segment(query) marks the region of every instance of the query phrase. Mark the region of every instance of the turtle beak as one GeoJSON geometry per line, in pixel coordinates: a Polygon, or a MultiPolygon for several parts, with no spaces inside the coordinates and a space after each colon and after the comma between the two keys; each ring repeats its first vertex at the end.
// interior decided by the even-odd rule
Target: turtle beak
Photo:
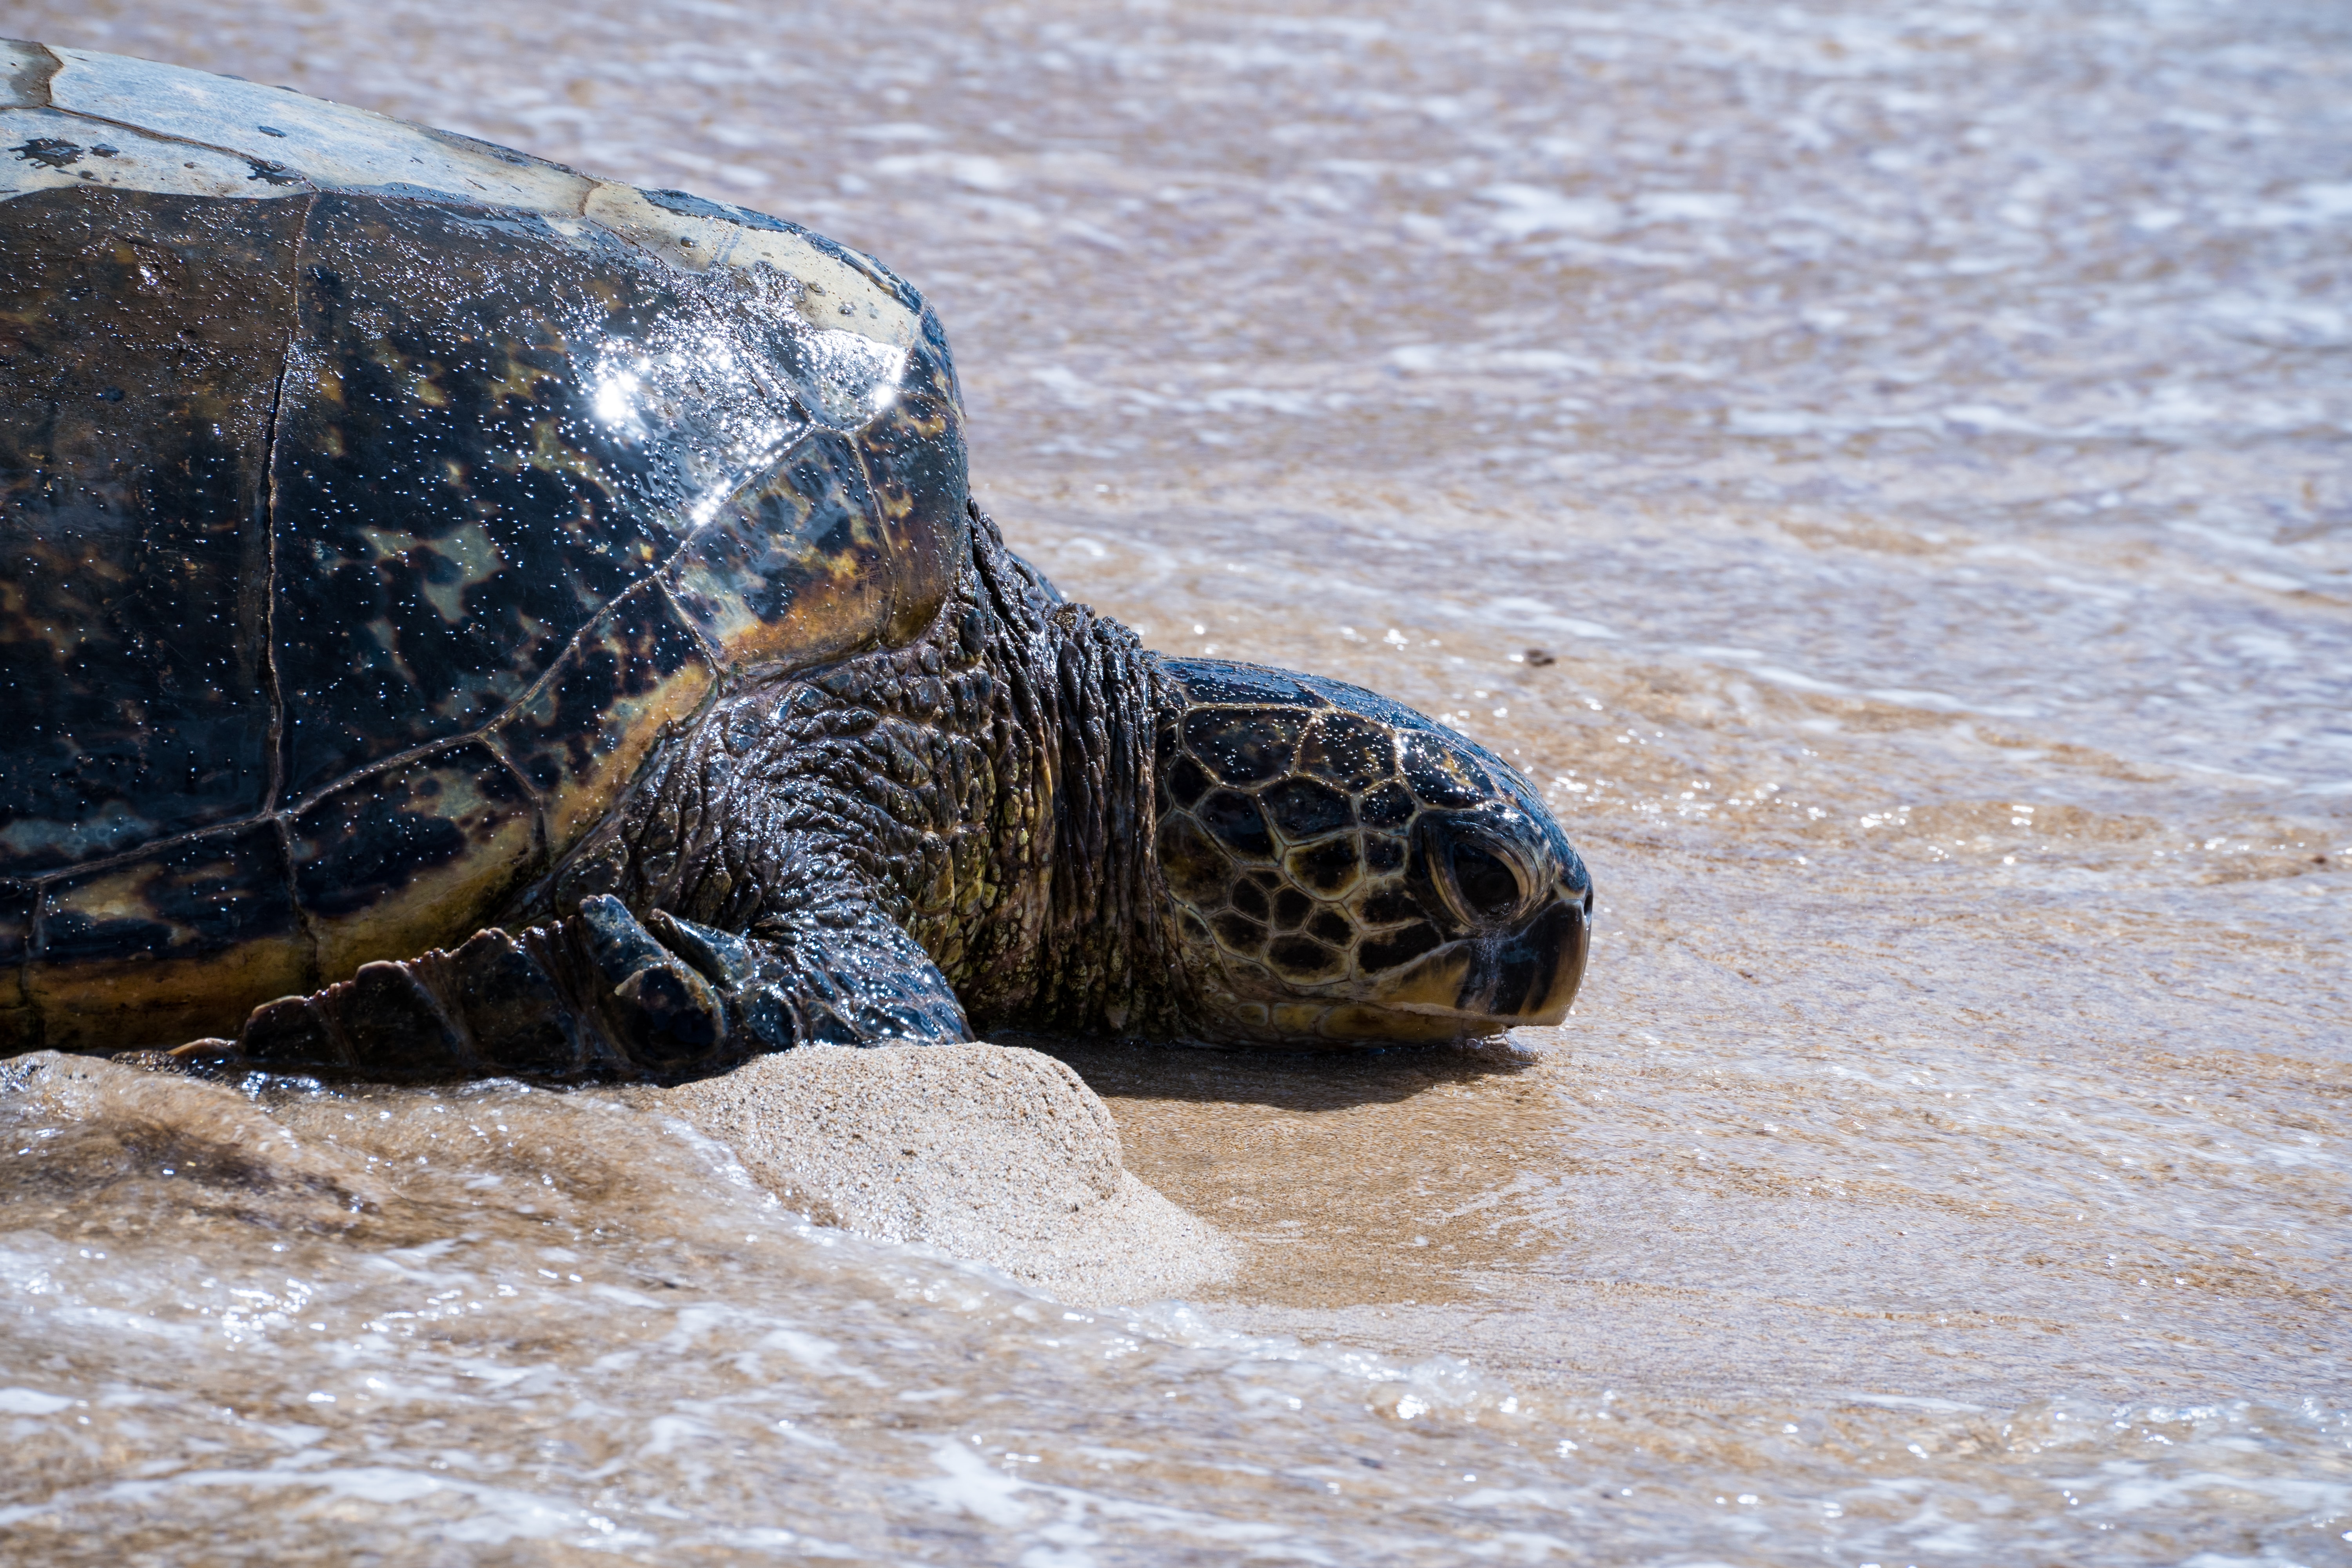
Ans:
{"type": "Polygon", "coordinates": [[[1550,901],[1525,926],[1500,938],[1475,942],[1454,1005],[1462,1013],[1486,1016],[1505,1026],[1553,1026],[1563,1020],[1581,981],[1589,952],[1589,930],[1580,900],[1566,896],[1550,901]]]}
{"type": "Polygon", "coordinates": [[[1581,981],[1590,948],[1585,893],[1564,886],[1519,925],[1502,931],[1465,937],[1434,951],[1396,978],[1377,999],[1377,1007],[1396,1019],[1412,1021],[1402,1032],[1416,1037],[1440,1019],[1456,1035],[1490,1034],[1518,1026],[1552,1026],[1565,1018],[1581,981]]]}

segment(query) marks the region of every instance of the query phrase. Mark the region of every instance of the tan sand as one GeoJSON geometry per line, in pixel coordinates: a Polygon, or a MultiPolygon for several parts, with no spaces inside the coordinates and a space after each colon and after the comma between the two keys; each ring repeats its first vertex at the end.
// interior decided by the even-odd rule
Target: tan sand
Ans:
{"type": "MultiPolygon", "coordinates": [[[[1027,1048],[980,1045],[869,1050],[816,1047],[755,1059],[723,1076],[679,1087],[585,1091],[600,1099],[613,1094],[641,1113],[675,1117],[730,1149],[754,1179],[814,1221],[880,1241],[916,1243],[992,1266],[1024,1284],[1076,1305],[1128,1304],[1193,1294],[1230,1281],[1239,1270],[1240,1248],[1123,1168],[1119,1131],[1104,1103],[1068,1065],[1027,1048]]],[[[305,1211],[388,1201],[367,1165],[287,1121],[299,1112],[257,1103],[225,1085],[169,1071],[152,1052],[110,1060],[40,1052],[0,1064],[0,1090],[16,1091],[70,1122],[148,1128],[148,1139],[166,1138],[191,1175],[213,1172],[250,1194],[268,1190],[305,1211]]]]}

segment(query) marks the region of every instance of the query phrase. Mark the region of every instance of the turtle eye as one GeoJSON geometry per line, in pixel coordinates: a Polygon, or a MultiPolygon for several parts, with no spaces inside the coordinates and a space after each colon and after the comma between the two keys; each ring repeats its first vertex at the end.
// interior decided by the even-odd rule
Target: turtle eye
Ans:
{"type": "Polygon", "coordinates": [[[1491,928],[1508,924],[1527,911],[1535,879],[1527,874],[1512,848],[1466,821],[1439,818],[1426,840],[1438,889],[1455,914],[1470,926],[1491,928]]]}
{"type": "Polygon", "coordinates": [[[1464,845],[1455,849],[1450,868],[1455,888],[1468,913],[1498,920],[1507,915],[1518,902],[1520,890],[1517,878],[1503,860],[1475,845],[1464,845]]]}

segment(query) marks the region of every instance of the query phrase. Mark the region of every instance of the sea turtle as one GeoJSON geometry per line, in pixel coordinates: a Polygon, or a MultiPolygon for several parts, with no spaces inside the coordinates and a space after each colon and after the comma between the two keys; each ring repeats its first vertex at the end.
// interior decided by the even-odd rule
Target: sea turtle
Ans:
{"type": "Polygon", "coordinates": [[[1241,664],[1168,658],[1050,587],[969,500],[958,381],[938,319],[914,289],[868,258],[785,222],[677,192],[631,189],[483,142],[229,78],[70,48],[10,43],[0,56],[0,650],[9,721],[0,752],[0,1051],[169,1047],[269,1067],[380,1076],[685,1074],[794,1044],[950,1041],[995,1026],[1297,1047],[1454,1038],[1561,1017],[1582,973],[1591,895],[1586,869],[1524,776],[1463,737],[1358,687],[1241,664]]]}

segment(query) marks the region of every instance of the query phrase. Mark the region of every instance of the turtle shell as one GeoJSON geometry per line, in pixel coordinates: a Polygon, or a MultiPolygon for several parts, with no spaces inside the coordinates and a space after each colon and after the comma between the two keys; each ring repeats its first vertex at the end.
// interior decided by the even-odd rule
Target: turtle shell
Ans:
{"type": "Polygon", "coordinates": [[[247,82],[83,50],[0,44],[0,1048],[126,1047],[227,1030],[250,1005],[467,935],[612,810],[658,737],[743,672],[786,670],[913,638],[932,620],[970,552],[960,397],[943,333],[917,292],[870,259],[788,223],[676,192],[639,191],[463,137],[247,82]]]}

